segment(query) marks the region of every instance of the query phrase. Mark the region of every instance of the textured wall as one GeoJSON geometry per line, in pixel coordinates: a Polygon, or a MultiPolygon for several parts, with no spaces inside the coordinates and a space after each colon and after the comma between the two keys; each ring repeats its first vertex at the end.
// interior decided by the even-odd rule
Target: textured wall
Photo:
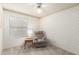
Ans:
{"type": "Polygon", "coordinates": [[[51,15],[43,18],[41,20],[41,25],[43,30],[46,31],[48,37],[51,43],[56,45],[64,49],[76,54],[79,54],[79,6],[77,6],[72,8],[56,13],[51,15]]]}

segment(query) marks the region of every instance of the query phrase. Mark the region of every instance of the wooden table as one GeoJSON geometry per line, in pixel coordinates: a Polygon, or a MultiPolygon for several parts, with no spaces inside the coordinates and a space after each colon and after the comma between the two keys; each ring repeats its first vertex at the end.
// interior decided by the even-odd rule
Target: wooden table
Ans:
{"type": "Polygon", "coordinates": [[[33,45],[33,39],[30,37],[26,37],[25,39],[24,46],[25,49],[26,45],[29,47],[32,47],[33,45]]]}

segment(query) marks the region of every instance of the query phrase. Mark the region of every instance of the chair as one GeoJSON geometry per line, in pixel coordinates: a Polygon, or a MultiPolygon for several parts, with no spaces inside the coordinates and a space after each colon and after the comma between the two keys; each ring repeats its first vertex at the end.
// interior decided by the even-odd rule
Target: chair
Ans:
{"type": "Polygon", "coordinates": [[[41,47],[46,47],[46,42],[47,44],[46,39],[46,37],[44,32],[42,31],[36,31],[34,34],[34,40],[33,38],[34,47],[40,48],[41,47]]]}

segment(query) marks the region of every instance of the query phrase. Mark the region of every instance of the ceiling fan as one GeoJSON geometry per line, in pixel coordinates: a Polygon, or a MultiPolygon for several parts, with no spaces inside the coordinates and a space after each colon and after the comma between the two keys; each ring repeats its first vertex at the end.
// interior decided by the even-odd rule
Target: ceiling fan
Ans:
{"type": "Polygon", "coordinates": [[[43,12],[42,7],[42,3],[37,3],[37,9],[36,9],[38,14],[42,13],[43,12]]]}

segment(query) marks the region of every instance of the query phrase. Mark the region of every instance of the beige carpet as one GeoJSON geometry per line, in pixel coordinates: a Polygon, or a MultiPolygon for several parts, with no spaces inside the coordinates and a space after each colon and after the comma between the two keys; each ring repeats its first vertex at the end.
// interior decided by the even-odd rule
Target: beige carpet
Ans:
{"type": "Polygon", "coordinates": [[[44,48],[35,48],[29,47],[31,48],[26,47],[25,49],[21,46],[22,47],[17,47],[8,49],[4,49],[2,52],[2,55],[74,55],[72,53],[65,51],[64,50],[54,46],[48,46],[44,48]]]}

